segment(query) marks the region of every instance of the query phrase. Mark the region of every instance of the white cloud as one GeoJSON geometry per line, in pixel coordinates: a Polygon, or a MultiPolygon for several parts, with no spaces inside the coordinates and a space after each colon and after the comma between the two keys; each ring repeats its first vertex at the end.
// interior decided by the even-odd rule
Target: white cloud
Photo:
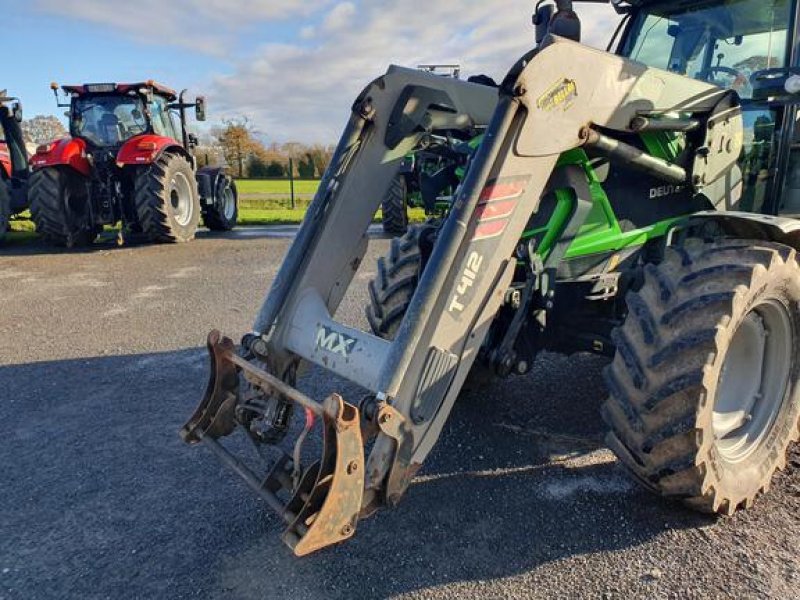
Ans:
{"type": "Polygon", "coordinates": [[[323,23],[323,30],[327,32],[337,32],[347,26],[356,12],[356,6],[351,2],[341,2],[334,7],[327,15],[323,23]]]}
{"type": "MultiPolygon", "coordinates": [[[[352,101],[366,84],[380,74],[392,63],[410,66],[426,63],[456,62],[462,65],[464,74],[487,73],[499,81],[519,57],[532,47],[534,33],[531,24],[532,3],[524,0],[443,0],[427,3],[421,11],[419,0],[362,0],[357,6],[350,2],[339,3],[324,18],[322,27],[315,29],[310,44],[265,44],[235,66],[231,74],[214,78],[211,85],[214,107],[230,115],[246,114],[270,139],[333,142],[337,140],[346,121],[352,101]]],[[[618,18],[609,6],[579,6],[584,24],[584,42],[604,47],[618,18]]]]}
{"type": "Polygon", "coordinates": [[[188,47],[199,51],[222,56],[228,46],[238,33],[259,22],[280,21],[311,16],[330,4],[332,0],[133,0],[129,1],[103,0],[34,0],[34,7],[40,11],[91,22],[122,31],[137,41],[154,42],[188,47]]]}
{"type": "MultiPolygon", "coordinates": [[[[354,98],[368,82],[384,72],[389,64],[460,63],[466,75],[484,73],[500,80],[519,57],[533,46],[534,31],[531,22],[532,0],[137,0],[128,2],[105,0],[32,0],[37,10],[91,22],[115,30],[143,43],[172,44],[215,55],[218,60],[231,62],[227,74],[209,74],[207,82],[193,82],[192,88],[208,90],[212,114],[217,117],[245,115],[270,139],[333,143],[338,139],[354,98]],[[275,22],[297,30],[297,38],[289,42],[265,39],[263,44],[248,50],[235,42],[245,33],[248,39],[261,28],[274,31],[275,22]]],[[[577,7],[584,23],[584,42],[603,47],[619,19],[608,5],[582,4],[577,7]]]]}

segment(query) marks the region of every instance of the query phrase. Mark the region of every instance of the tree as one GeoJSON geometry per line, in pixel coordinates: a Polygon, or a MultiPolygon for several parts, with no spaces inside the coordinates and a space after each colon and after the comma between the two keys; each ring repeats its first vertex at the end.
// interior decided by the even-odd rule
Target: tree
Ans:
{"type": "Polygon", "coordinates": [[[284,166],[280,162],[276,161],[272,161],[267,168],[267,177],[284,177],[286,174],[286,170],[284,166]]]}
{"type": "Polygon", "coordinates": [[[316,177],[321,178],[328,166],[332,158],[335,148],[332,146],[325,146],[320,144],[316,144],[309,147],[306,153],[313,164],[316,177]]]}
{"type": "Polygon", "coordinates": [[[245,167],[249,159],[256,151],[264,149],[262,144],[254,137],[255,133],[253,126],[245,116],[237,119],[223,121],[224,128],[218,128],[215,132],[216,139],[222,149],[226,162],[235,167],[240,178],[245,176],[245,167]]]}
{"type": "Polygon", "coordinates": [[[67,131],[58,118],[54,116],[38,115],[30,119],[24,121],[21,126],[25,138],[34,144],[42,144],[56,140],[68,136],[67,131]]]}
{"type": "Polygon", "coordinates": [[[250,158],[248,168],[248,176],[255,178],[264,178],[269,176],[269,165],[257,154],[253,154],[250,158]]]}
{"type": "Polygon", "coordinates": [[[305,155],[300,160],[297,164],[297,168],[298,174],[301,179],[314,179],[315,168],[314,163],[309,153],[305,153],[305,155]]]}

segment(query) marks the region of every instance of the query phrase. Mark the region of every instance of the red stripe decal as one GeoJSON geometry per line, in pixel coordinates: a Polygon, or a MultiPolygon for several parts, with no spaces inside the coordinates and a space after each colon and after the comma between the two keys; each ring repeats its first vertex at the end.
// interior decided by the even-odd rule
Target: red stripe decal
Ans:
{"type": "Polygon", "coordinates": [[[472,240],[480,240],[495,237],[500,235],[505,231],[508,221],[509,220],[494,220],[496,221],[491,221],[480,223],[477,226],[472,240]]]}
{"type": "Polygon", "coordinates": [[[527,184],[527,178],[508,178],[487,185],[482,192],[480,198],[479,202],[487,202],[495,200],[503,200],[516,198],[522,195],[527,184]]]}
{"type": "Polygon", "coordinates": [[[480,204],[475,211],[475,218],[480,221],[484,221],[489,220],[507,217],[510,217],[516,207],[517,203],[516,200],[506,200],[504,201],[499,201],[480,204]]]}

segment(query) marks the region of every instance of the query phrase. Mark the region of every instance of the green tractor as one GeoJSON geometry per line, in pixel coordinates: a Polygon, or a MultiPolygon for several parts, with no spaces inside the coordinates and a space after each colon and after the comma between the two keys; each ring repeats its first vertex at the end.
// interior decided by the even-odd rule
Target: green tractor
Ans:
{"type": "MultiPolygon", "coordinates": [[[[399,171],[382,200],[381,209],[383,231],[387,234],[397,236],[404,235],[408,229],[410,208],[422,208],[428,216],[440,216],[447,211],[455,190],[463,177],[467,162],[479,145],[486,125],[476,123],[473,129],[441,131],[433,131],[421,139],[418,146],[406,156],[399,171]]],[[[416,67],[425,72],[455,79],[460,79],[461,66],[452,64],[427,64],[416,67]]],[[[496,88],[497,84],[487,75],[470,76],[466,81],[496,88]]]]}
{"type": "Polygon", "coordinates": [[[798,0],[619,0],[613,4],[624,20],[607,53],[580,44],[580,22],[570,0],[557,0],[555,8],[541,3],[536,16],[539,44],[515,64],[498,90],[394,66],[362,91],[319,191],[253,326],[238,347],[215,331],[210,334],[211,377],[203,400],[181,432],[186,443],[206,445],[280,514],[287,527],[283,540],[300,556],[352,537],[361,518],[400,501],[436,442],[468,376],[476,370],[502,377],[529,372],[539,351],[595,352],[612,358],[606,371],[608,444],[632,475],[648,489],[704,512],[728,514],[752,505],[786,461],[788,448],[800,435],[800,239],[798,163],[800,72],[796,65],[798,0]],[[478,128],[486,130],[446,213],[394,240],[370,287],[370,333],[339,323],[333,317],[365,256],[371,219],[406,157],[429,135],[478,128]],[[298,375],[311,363],[366,389],[362,398],[313,398],[297,388],[298,375]],[[219,441],[238,431],[264,452],[272,447],[277,459],[263,475],[244,464],[219,441]],[[304,441],[315,426],[323,431],[322,458],[310,465],[303,460],[304,441]],[[289,433],[303,430],[288,452],[289,433]],[[305,425],[293,429],[294,415],[305,425]]]}

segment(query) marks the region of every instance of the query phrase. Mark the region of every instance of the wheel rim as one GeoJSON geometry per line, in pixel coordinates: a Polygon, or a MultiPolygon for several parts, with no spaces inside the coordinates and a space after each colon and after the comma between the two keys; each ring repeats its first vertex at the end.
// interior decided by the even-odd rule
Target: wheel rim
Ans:
{"type": "Polygon", "coordinates": [[[193,204],[192,189],[188,180],[183,173],[176,173],[172,179],[170,187],[170,201],[173,211],[175,221],[181,226],[185,226],[189,224],[192,218],[194,210],[193,204]]]}
{"type": "Polygon", "coordinates": [[[716,446],[722,457],[731,462],[740,462],[752,454],[763,442],[772,428],[785,399],[792,367],[792,351],[794,344],[794,333],[791,318],[786,308],[779,302],[770,300],[753,308],[740,325],[732,338],[719,378],[712,419],[716,446]]]}
{"type": "Polygon", "coordinates": [[[230,185],[225,185],[222,196],[223,206],[223,215],[228,222],[233,220],[236,210],[236,202],[234,193],[230,185]]]}

